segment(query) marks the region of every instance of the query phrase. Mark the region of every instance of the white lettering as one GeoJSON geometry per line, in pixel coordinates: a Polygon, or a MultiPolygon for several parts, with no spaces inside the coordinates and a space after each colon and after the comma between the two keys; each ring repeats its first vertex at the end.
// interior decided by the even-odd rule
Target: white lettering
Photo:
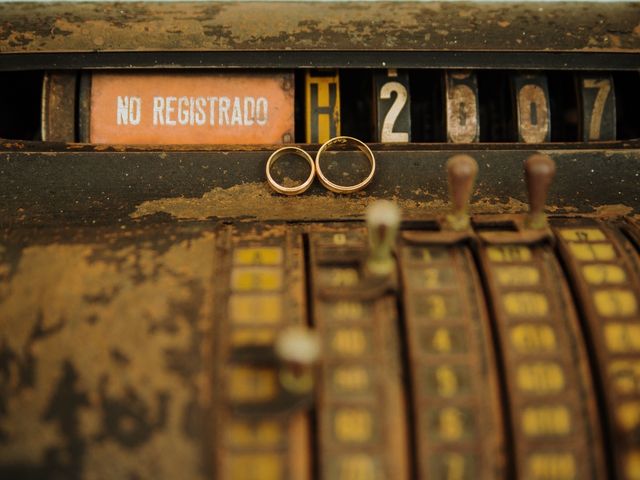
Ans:
{"type": "Polygon", "coordinates": [[[141,115],[141,97],[129,97],[129,123],[133,125],[137,125],[140,123],[141,115]]]}
{"type": "Polygon", "coordinates": [[[153,125],[164,125],[164,117],[163,113],[164,107],[164,97],[154,96],[153,103],[153,125]]]}
{"type": "Polygon", "coordinates": [[[207,97],[209,98],[210,106],[210,113],[209,122],[212,127],[215,123],[215,106],[218,101],[218,97],[207,97]]]}
{"type": "Polygon", "coordinates": [[[244,97],[244,126],[250,126],[254,124],[255,110],[255,99],[252,97],[244,97]]]}
{"type": "Polygon", "coordinates": [[[206,117],[204,107],[206,104],[206,99],[203,97],[198,97],[195,101],[196,111],[194,120],[197,125],[204,125],[206,117]]]}
{"type": "Polygon", "coordinates": [[[225,96],[219,98],[219,114],[218,125],[229,125],[229,116],[228,111],[231,103],[229,98],[225,96]]]}
{"type": "Polygon", "coordinates": [[[165,123],[168,125],[174,126],[176,125],[176,121],[175,119],[171,119],[171,114],[176,111],[175,110],[175,109],[171,104],[176,102],[176,97],[166,97],[165,112],[165,123]]]}
{"type": "Polygon", "coordinates": [[[127,96],[123,97],[119,96],[117,98],[117,125],[127,124],[129,115],[129,97],[127,96]]]}
{"type": "Polygon", "coordinates": [[[256,121],[258,125],[263,126],[267,123],[268,119],[268,100],[264,97],[258,97],[256,105],[256,121]]]}
{"type": "Polygon", "coordinates": [[[194,124],[194,118],[195,114],[194,110],[195,106],[195,102],[194,97],[190,97],[189,100],[189,123],[192,127],[194,124]]]}
{"type": "Polygon", "coordinates": [[[178,122],[182,125],[187,125],[189,122],[189,98],[183,95],[178,101],[178,122]]]}
{"type": "MultiPolygon", "coordinates": [[[[266,97],[229,97],[225,96],[219,97],[187,96],[175,97],[153,96],[153,126],[200,126],[205,125],[225,127],[245,126],[249,127],[254,125],[265,126],[268,121],[268,101],[266,97]]],[[[139,125],[142,117],[142,99],[138,96],[117,96],[117,125],[139,125]]]]}
{"type": "Polygon", "coordinates": [[[234,102],[231,123],[231,125],[242,125],[242,115],[241,110],[240,99],[237,97],[235,97],[234,102]]]}

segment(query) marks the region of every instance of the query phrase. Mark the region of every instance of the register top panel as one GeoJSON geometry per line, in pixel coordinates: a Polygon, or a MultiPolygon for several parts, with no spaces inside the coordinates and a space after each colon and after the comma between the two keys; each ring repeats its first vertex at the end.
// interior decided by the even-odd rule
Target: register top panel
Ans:
{"type": "Polygon", "coordinates": [[[542,3],[386,2],[317,2],[123,3],[12,3],[0,5],[0,53],[188,51],[322,51],[333,50],[372,51],[470,51],[485,50],[513,52],[640,52],[640,3],[546,2],[542,3]]]}

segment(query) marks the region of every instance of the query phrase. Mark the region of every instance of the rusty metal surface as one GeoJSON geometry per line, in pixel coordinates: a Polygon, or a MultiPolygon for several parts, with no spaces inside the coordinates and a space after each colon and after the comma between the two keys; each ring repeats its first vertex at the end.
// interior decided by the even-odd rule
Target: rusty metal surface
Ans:
{"type": "Polygon", "coordinates": [[[415,234],[426,233],[405,231],[398,258],[402,278],[405,332],[409,375],[409,387],[412,397],[418,478],[422,479],[450,477],[461,471],[473,473],[473,478],[495,480],[507,477],[506,465],[509,461],[504,443],[504,414],[498,392],[498,373],[495,361],[495,351],[486,306],[478,273],[467,245],[462,242],[451,246],[449,232],[432,232],[428,242],[415,241],[415,234]]]}
{"type": "Polygon", "coordinates": [[[47,72],[44,77],[42,97],[41,122],[41,135],[43,141],[60,142],[76,142],[75,126],[76,106],[76,90],[77,76],[75,72],[47,72]]]}
{"type": "Polygon", "coordinates": [[[364,267],[367,254],[367,232],[362,226],[338,225],[312,227],[309,236],[309,260],[308,280],[311,284],[309,301],[312,306],[312,323],[322,337],[324,347],[321,378],[317,392],[317,447],[319,479],[372,478],[391,478],[401,480],[412,478],[409,472],[409,459],[414,453],[407,437],[408,431],[405,392],[398,325],[399,321],[394,292],[372,290],[364,267]],[[367,292],[362,298],[356,292],[367,292]]]}
{"type": "Polygon", "coordinates": [[[601,403],[608,442],[610,459],[617,478],[631,480],[637,476],[640,451],[639,431],[640,421],[636,413],[640,411],[640,392],[635,381],[633,365],[638,365],[640,358],[640,271],[636,253],[626,237],[605,223],[590,219],[576,219],[562,222],[553,222],[560,254],[567,267],[567,276],[572,284],[583,319],[587,345],[595,360],[594,374],[601,393],[601,403]]]}
{"type": "Polygon", "coordinates": [[[509,405],[511,436],[509,457],[517,478],[536,478],[545,477],[540,473],[554,467],[568,478],[600,479],[605,477],[604,455],[595,392],[588,364],[587,350],[581,340],[577,313],[563,272],[549,244],[529,245],[515,242],[510,245],[483,245],[478,248],[481,266],[488,289],[496,335],[502,361],[503,381],[509,405]]]}
{"type": "Polygon", "coordinates": [[[207,478],[209,461],[204,451],[210,429],[206,410],[210,395],[208,351],[210,336],[215,243],[211,229],[144,229],[135,231],[112,228],[13,232],[11,237],[0,238],[0,478],[207,478]]]}
{"type": "Polygon", "coordinates": [[[445,84],[447,141],[454,143],[474,143],[480,141],[480,113],[477,76],[473,71],[457,71],[453,70],[444,72],[445,84]]]}
{"type": "MultiPolygon", "coordinates": [[[[213,440],[220,426],[209,409],[227,395],[216,380],[226,375],[216,334],[230,334],[223,301],[228,300],[228,277],[221,281],[222,262],[232,262],[231,244],[254,247],[271,245],[284,238],[298,252],[285,261],[296,267],[291,294],[297,315],[314,315],[301,307],[304,300],[303,283],[331,279],[321,271],[331,269],[327,262],[340,262],[341,254],[333,248],[322,256],[323,268],[314,270],[312,254],[302,268],[303,252],[313,246],[303,238],[329,231],[343,233],[362,232],[362,223],[288,225],[238,222],[233,228],[216,221],[184,222],[173,226],[157,217],[143,225],[124,225],[114,221],[107,226],[12,227],[0,231],[0,441],[0,478],[217,478],[211,469],[219,450],[213,440]],[[228,241],[221,235],[233,231],[228,241]]],[[[571,404],[573,450],[594,449],[579,466],[600,479],[599,439],[592,405],[597,397],[591,393],[581,335],[568,315],[563,322],[540,321],[554,326],[562,357],[572,358],[561,363],[570,388],[554,401],[571,404]]],[[[391,397],[409,393],[407,364],[398,364],[397,351],[380,362],[391,377],[383,394],[391,397]]],[[[416,444],[404,429],[411,414],[397,413],[391,416],[398,423],[387,428],[395,435],[392,463],[400,460],[401,451],[417,456],[416,444]]],[[[554,301],[551,306],[571,310],[574,301],[562,289],[565,275],[555,266],[543,288],[551,297],[569,299],[562,307],[554,301]]],[[[396,322],[385,322],[382,345],[395,348],[396,322]]],[[[525,455],[533,441],[517,432],[514,448],[525,455]]],[[[305,472],[318,458],[297,455],[290,460],[305,472]]],[[[299,429],[291,438],[318,440],[318,429],[305,433],[299,429]]],[[[316,318],[330,318],[326,299],[317,304],[316,318]]],[[[326,342],[329,330],[350,323],[344,319],[326,324],[326,342]]],[[[315,450],[302,440],[297,453],[312,455],[315,450]]],[[[529,352],[527,362],[556,357],[529,352]]],[[[429,233],[429,222],[411,225],[410,229],[429,233]]],[[[557,264],[549,248],[530,248],[544,251],[547,263],[557,264]]],[[[384,315],[395,315],[395,304],[380,309],[384,315]]],[[[382,416],[403,409],[397,406],[380,412],[382,416]]],[[[318,404],[317,412],[329,412],[329,404],[318,404]]],[[[500,378],[504,372],[489,365],[488,369],[500,378]]],[[[615,387],[628,389],[629,383],[621,379],[615,387]]],[[[338,456],[328,456],[328,468],[338,456]]],[[[637,417],[633,413],[625,420],[632,423],[637,417]]],[[[429,219],[431,212],[422,211],[422,218],[429,219]]],[[[345,247],[353,245],[346,234],[345,247]]],[[[368,463],[355,461],[359,469],[368,463]]],[[[629,398],[637,404],[637,393],[629,398]]],[[[487,300],[495,304],[498,295],[487,300]]],[[[505,348],[517,349],[520,343],[505,348]]]]}
{"type": "Polygon", "coordinates": [[[135,3],[13,3],[0,5],[0,53],[40,52],[69,52],[219,50],[476,50],[517,51],[565,51],[638,52],[640,48],[640,3],[472,3],[320,2],[303,2],[135,3]]]}
{"type": "MultiPolygon", "coordinates": [[[[305,194],[290,198],[275,193],[267,186],[263,167],[272,150],[191,152],[187,151],[146,152],[90,151],[79,145],[78,151],[40,153],[20,150],[0,153],[0,226],[35,224],[126,224],[155,222],[160,220],[181,221],[217,219],[272,220],[307,220],[361,218],[366,206],[376,199],[385,198],[398,202],[406,219],[415,219],[443,212],[448,208],[448,190],[444,166],[448,158],[461,150],[426,150],[388,151],[374,146],[377,160],[377,174],[367,189],[354,195],[336,196],[316,183],[305,194]]],[[[478,161],[480,167],[471,207],[472,214],[522,212],[528,209],[521,163],[536,151],[548,153],[558,164],[556,180],[550,191],[548,213],[622,215],[639,212],[640,192],[634,179],[640,174],[640,149],[599,150],[464,150],[478,161]]],[[[313,153],[314,147],[304,146],[313,153]]]]}
{"type": "Polygon", "coordinates": [[[288,403],[287,392],[279,382],[274,382],[279,370],[267,353],[243,361],[241,351],[252,348],[271,350],[280,330],[290,325],[306,325],[306,299],[304,293],[305,282],[302,237],[296,229],[275,225],[271,226],[252,224],[220,229],[217,235],[216,294],[214,309],[214,379],[215,425],[214,448],[210,455],[215,459],[214,478],[222,480],[256,477],[304,480],[309,478],[311,467],[311,457],[308,403],[302,406],[288,403]]]}

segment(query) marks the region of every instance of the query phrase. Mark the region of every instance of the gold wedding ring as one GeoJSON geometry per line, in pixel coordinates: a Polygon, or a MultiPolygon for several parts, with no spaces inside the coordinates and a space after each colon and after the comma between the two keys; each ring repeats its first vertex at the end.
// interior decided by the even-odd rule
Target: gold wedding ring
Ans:
{"type": "Polygon", "coordinates": [[[362,190],[370,183],[374,176],[376,167],[374,155],[367,145],[361,141],[355,138],[346,136],[340,136],[331,139],[323,144],[317,153],[315,160],[315,168],[319,179],[323,186],[336,193],[344,194],[353,193],[362,190]],[[371,166],[371,171],[365,179],[356,185],[348,186],[341,185],[331,182],[323,173],[320,166],[320,159],[322,154],[332,145],[349,144],[354,144],[354,145],[365,154],[369,161],[371,166]]]}
{"type": "Polygon", "coordinates": [[[286,195],[296,195],[305,192],[311,185],[315,177],[316,169],[313,159],[309,154],[300,148],[296,147],[288,146],[279,149],[272,153],[267,162],[266,167],[266,174],[268,182],[272,189],[279,193],[286,195]],[[302,184],[294,187],[286,187],[277,183],[273,178],[270,171],[273,164],[279,158],[286,154],[293,154],[301,157],[305,159],[309,165],[311,169],[309,176],[302,184]]]}

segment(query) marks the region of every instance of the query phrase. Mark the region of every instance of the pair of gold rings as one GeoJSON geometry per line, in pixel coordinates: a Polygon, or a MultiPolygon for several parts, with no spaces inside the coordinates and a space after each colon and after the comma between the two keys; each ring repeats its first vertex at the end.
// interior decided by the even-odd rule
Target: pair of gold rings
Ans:
{"type": "Polygon", "coordinates": [[[322,185],[331,191],[343,194],[353,193],[362,190],[372,181],[376,168],[375,158],[372,152],[365,143],[355,138],[346,136],[340,136],[331,139],[324,143],[318,151],[315,158],[315,162],[309,154],[301,148],[290,146],[281,148],[274,152],[269,158],[266,165],[266,174],[269,185],[277,192],[286,195],[296,195],[305,192],[312,184],[315,176],[317,175],[322,185]],[[337,184],[329,180],[322,171],[320,164],[320,159],[322,155],[330,146],[337,145],[346,145],[353,144],[366,156],[370,163],[370,171],[366,178],[357,184],[348,186],[337,184]],[[295,154],[305,159],[308,163],[311,169],[309,176],[303,183],[294,187],[287,187],[276,182],[271,175],[271,169],[276,160],[286,154],[295,154]]]}

